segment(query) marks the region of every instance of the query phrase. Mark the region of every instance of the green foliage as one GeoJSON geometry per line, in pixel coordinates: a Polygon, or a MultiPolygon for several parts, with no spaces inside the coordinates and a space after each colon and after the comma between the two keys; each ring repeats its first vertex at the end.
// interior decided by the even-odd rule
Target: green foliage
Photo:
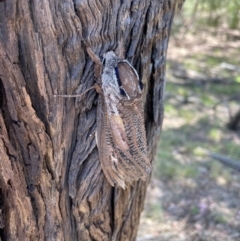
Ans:
{"type": "Polygon", "coordinates": [[[163,212],[162,207],[160,203],[151,203],[147,208],[146,213],[147,211],[146,217],[149,218],[150,218],[155,221],[161,221],[163,218],[163,212]]]}
{"type": "Polygon", "coordinates": [[[227,215],[220,212],[217,212],[212,215],[212,219],[213,219],[215,223],[219,224],[223,224],[227,223],[228,219],[229,218],[225,216],[227,215]]]}
{"type": "Polygon", "coordinates": [[[194,206],[190,208],[190,213],[193,215],[195,215],[199,214],[199,208],[195,206],[194,206]]]}
{"type": "Polygon", "coordinates": [[[235,82],[240,84],[240,76],[236,76],[235,78],[235,82]]]}
{"type": "MultiPolygon", "coordinates": [[[[200,163],[196,160],[206,160],[205,150],[224,154],[236,159],[240,159],[240,150],[239,145],[230,139],[232,132],[228,130],[225,125],[228,117],[214,111],[215,106],[219,103],[219,98],[228,98],[232,95],[239,93],[239,83],[234,82],[228,85],[224,84],[208,83],[205,85],[186,85],[180,86],[175,83],[169,81],[166,86],[166,91],[170,99],[165,101],[165,123],[161,137],[159,149],[155,166],[154,174],[156,178],[172,179],[197,178],[199,173],[198,167],[200,163]],[[185,104],[184,99],[194,96],[198,101],[185,104]]],[[[219,163],[213,160],[209,168],[210,171],[209,176],[218,182],[227,183],[231,181],[230,169],[224,167],[219,163]]]]}
{"type": "Polygon", "coordinates": [[[212,128],[209,133],[209,135],[208,135],[211,140],[218,142],[221,140],[222,136],[223,135],[222,130],[216,128],[212,128]]]}
{"type": "Polygon", "coordinates": [[[203,1],[197,0],[194,1],[190,0],[186,0],[183,7],[181,14],[181,18],[183,23],[187,23],[189,24],[196,23],[197,26],[201,27],[201,26],[205,27],[210,26],[215,28],[219,28],[220,26],[225,25],[232,29],[239,29],[240,23],[240,0],[201,0],[203,1]]]}
{"type": "Polygon", "coordinates": [[[188,131],[184,132],[177,130],[172,130],[167,130],[162,133],[159,150],[157,157],[157,160],[155,164],[154,175],[159,178],[173,179],[192,178],[196,177],[198,173],[197,165],[194,163],[184,163],[184,159],[181,164],[181,151],[185,154],[192,152],[192,147],[188,141],[188,131]],[[185,148],[178,153],[175,149],[185,148]]]}
{"type": "Polygon", "coordinates": [[[210,175],[211,178],[217,183],[221,185],[223,184],[227,184],[227,183],[231,182],[231,176],[230,169],[226,168],[223,168],[222,164],[215,161],[213,161],[209,163],[210,175]]]}

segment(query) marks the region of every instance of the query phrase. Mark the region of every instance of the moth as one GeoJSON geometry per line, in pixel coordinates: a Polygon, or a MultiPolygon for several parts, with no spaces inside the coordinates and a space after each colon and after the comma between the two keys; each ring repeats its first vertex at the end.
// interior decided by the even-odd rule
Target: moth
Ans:
{"type": "MultiPolygon", "coordinates": [[[[88,47],[86,47],[88,54],[95,63],[95,76],[97,79],[97,83],[89,89],[95,88],[98,94],[97,121],[96,140],[101,167],[106,178],[112,186],[118,186],[125,188],[126,184],[139,179],[146,180],[151,170],[151,165],[148,158],[146,136],[144,121],[144,113],[142,97],[143,89],[143,84],[139,77],[137,72],[130,63],[126,60],[117,56],[112,50],[104,54],[102,62],[96,54],[88,47]]],[[[76,97],[79,95],[66,96],[68,95],[61,95],[67,97],[76,97]]]]}

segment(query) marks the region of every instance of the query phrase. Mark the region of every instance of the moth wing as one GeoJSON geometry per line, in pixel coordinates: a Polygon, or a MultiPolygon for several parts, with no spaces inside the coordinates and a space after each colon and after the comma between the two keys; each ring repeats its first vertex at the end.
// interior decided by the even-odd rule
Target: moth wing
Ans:
{"type": "MultiPolygon", "coordinates": [[[[128,113],[131,115],[125,115],[125,111],[125,110],[118,113],[124,113],[124,114],[115,115],[111,114],[108,116],[107,120],[110,124],[108,131],[112,141],[112,145],[117,155],[117,162],[115,162],[115,167],[116,171],[123,170],[123,175],[125,180],[128,180],[128,182],[133,182],[131,181],[141,179],[145,180],[149,171],[150,173],[150,164],[147,157],[147,152],[143,153],[146,154],[143,156],[137,145],[141,144],[141,147],[144,143],[146,147],[145,131],[143,121],[139,117],[138,113],[128,113]],[[132,114],[137,114],[136,118],[142,126],[141,129],[141,135],[145,138],[142,143],[136,141],[132,141],[138,133],[140,126],[128,120],[127,116],[132,116],[132,114]],[[127,132],[129,136],[126,135],[127,132]]],[[[121,108],[119,105],[118,107],[120,110],[121,108]]]]}
{"type": "MultiPolygon", "coordinates": [[[[119,107],[120,110],[124,108],[124,116],[122,118],[125,127],[125,131],[127,139],[127,143],[129,147],[131,147],[129,152],[128,159],[131,159],[131,164],[132,162],[133,167],[137,173],[136,175],[136,179],[146,180],[147,177],[151,170],[151,165],[148,158],[145,127],[144,126],[143,110],[143,106],[141,98],[134,100],[131,104],[127,106],[121,105],[119,107]]],[[[121,114],[123,111],[120,111],[121,114]]]]}
{"type": "Polygon", "coordinates": [[[133,160],[136,170],[140,170],[136,178],[140,178],[144,180],[147,178],[148,174],[151,170],[151,165],[148,158],[145,127],[144,122],[144,112],[142,98],[142,84],[136,71],[127,61],[123,60],[118,63],[118,73],[117,77],[119,78],[118,82],[120,83],[121,87],[124,91],[126,96],[128,96],[128,100],[122,98],[117,107],[121,116],[125,130],[125,134],[127,137],[127,143],[130,148],[130,155],[133,160]]]}
{"type": "Polygon", "coordinates": [[[116,152],[114,149],[112,138],[110,131],[111,127],[109,121],[109,119],[107,115],[106,106],[104,99],[100,93],[98,102],[97,119],[97,133],[96,138],[98,149],[99,157],[102,169],[107,179],[112,186],[116,184],[121,187],[125,188],[124,170],[121,170],[123,169],[117,167],[118,163],[118,158],[117,160],[116,152]]]}

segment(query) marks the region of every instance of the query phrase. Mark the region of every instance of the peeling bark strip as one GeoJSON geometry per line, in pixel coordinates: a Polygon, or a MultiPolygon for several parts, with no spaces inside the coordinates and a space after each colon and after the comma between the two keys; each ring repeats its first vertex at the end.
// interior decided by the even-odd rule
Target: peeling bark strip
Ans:
{"type": "Polygon", "coordinates": [[[8,0],[0,3],[0,205],[0,240],[61,240],[87,240],[103,240],[130,241],[136,238],[138,224],[144,201],[147,183],[139,181],[125,190],[111,186],[104,177],[99,164],[95,138],[91,134],[96,128],[96,94],[89,92],[84,99],[55,99],[53,93],[79,94],[93,85],[93,63],[85,52],[80,39],[85,39],[97,55],[101,57],[108,51],[115,51],[118,43],[124,42],[127,50],[126,57],[139,74],[145,86],[143,95],[145,111],[144,116],[149,151],[148,158],[151,162],[155,154],[160,133],[163,115],[163,97],[166,55],[170,29],[177,0],[147,0],[125,1],[93,0],[89,1],[69,0],[34,1],[8,0]]]}

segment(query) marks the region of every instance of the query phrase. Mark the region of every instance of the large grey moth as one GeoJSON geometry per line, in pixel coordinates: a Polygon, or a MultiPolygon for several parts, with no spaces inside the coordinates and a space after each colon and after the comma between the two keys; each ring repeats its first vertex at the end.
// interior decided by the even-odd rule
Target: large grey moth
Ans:
{"type": "MultiPolygon", "coordinates": [[[[136,71],[133,67],[127,60],[120,58],[112,51],[105,53],[102,63],[96,54],[87,46],[87,52],[95,64],[95,74],[97,79],[97,83],[94,87],[99,94],[97,112],[97,121],[96,140],[101,167],[107,179],[112,186],[116,185],[125,188],[126,184],[139,179],[146,180],[147,177],[151,170],[151,165],[148,158],[146,136],[144,122],[144,114],[142,96],[143,85],[136,71]]],[[[61,95],[65,97],[76,97],[80,95],[61,95]]]]}

